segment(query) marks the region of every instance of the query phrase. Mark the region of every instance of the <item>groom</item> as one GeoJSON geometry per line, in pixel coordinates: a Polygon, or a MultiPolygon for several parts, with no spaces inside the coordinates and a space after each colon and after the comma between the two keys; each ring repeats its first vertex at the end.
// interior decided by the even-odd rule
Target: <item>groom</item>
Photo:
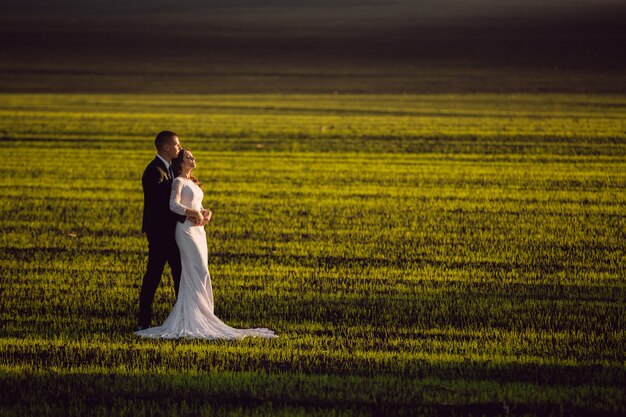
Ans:
{"type": "Polygon", "coordinates": [[[146,233],[148,241],[148,262],[141,289],[137,331],[150,327],[152,314],[152,303],[164,269],[165,263],[169,263],[172,273],[176,296],[178,294],[181,272],[181,263],[179,250],[175,240],[175,226],[180,216],[170,210],[169,203],[171,187],[174,176],[171,167],[172,160],[176,158],[182,148],[177,134],[170,131],[162,131],[155,137],[155,144],[157,151],[157,155],[154,160],[150,162],[143,173],[142,182],[144,197],[142,232],[146,233]]]}

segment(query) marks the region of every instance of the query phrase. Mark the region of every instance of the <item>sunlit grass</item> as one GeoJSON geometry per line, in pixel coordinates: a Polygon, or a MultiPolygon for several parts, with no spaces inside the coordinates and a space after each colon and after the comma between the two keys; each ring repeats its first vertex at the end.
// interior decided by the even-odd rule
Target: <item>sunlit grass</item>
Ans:
{"type": "MultiPolygon", "coordinates": [[[[175,96],[4,95],[0,97],[1,158],[0,174],[0,274],[2,288],[0,367],[3,413],[49,415],[94,413],[143,415],[153,412],[240,415],[382,414],[391,410],[406,414],[458,412],[479,413],[481,404],[500,413],[528,414],[601,412],[618,415],[624,411],[625,296],[626,164],[625,100],[619,97],[563,96],[175,96]],[[215,212],[207,231],[217,315],[236,327],[264,326],[276,330],[280,339],[221,342],[139,340],[131,334],[148,247],[140,231],[142,200],[140,176],[153,154],[153,133],[165,127],[176,130],[198,159],[197,175],[205,185],[205,205],[215,212]]],[[[155,299],[155,322],[165,319],[175,299],[168,276],[155,299]]]]}

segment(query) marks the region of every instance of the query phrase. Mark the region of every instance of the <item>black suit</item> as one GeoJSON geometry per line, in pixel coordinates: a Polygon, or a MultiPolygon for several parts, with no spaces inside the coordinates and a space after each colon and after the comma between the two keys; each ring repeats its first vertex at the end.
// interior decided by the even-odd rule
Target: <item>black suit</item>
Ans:
{"type": "Polygon", "coordinates": [[[172,180],[173,180],[163,162],[158,156],[146,166],[142,179],[142,183],[144,195],[144,203],[142,231],[146,233],[148,241],[148,264],[143,280],[140,296],[139,325],[146,327],[151,326],[152,304],[154,296],[160,282],[166,261],[170,266],[173,277],[175,291],[177,296],[180,281],[181,269],[180,253],[175,240],[175,229],[177,221],[182,217],[169,210],[169,202],[172,180]]]}

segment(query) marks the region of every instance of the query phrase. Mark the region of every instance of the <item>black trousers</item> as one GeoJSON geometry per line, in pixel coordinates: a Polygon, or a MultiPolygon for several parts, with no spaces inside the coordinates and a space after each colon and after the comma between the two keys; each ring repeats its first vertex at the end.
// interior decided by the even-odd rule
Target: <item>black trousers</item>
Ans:
{"type": "Polygon", "coordinates": [[[177,297],[180,283],[181,271],[181,262],[179,250],[174,237],[174,233],[165,235],[148,234],[148,262],[146,272],[143,279],[140,295],[140,304],[138,320],[138,326],[150,327],[151,323],[152,313],[152,305],[156,291],[160,283],[166,261],[169,264],[173,277],[175,293],[177,297]]]}

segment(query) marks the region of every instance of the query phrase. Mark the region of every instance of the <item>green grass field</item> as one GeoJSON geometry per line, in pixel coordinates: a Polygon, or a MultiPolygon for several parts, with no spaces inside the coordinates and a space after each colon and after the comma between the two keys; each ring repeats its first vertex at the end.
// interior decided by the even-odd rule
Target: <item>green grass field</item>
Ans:
{"type": "MultiPolygon", "coordinates": [[[[395,96],[293,95],[57,95],[1,94],[0,99],[0,287],[0,415],[8,415],[339,415],[623,415],[626,411],[626,278],[626,97],[592,95],[399,95],[395,96]],[[279,339],[231,341],[156,341],[134,337],[139,289],[147,258],[147,242],[140,232],[142,203],[141,173],[154,154],[153,137],[163,128],[176,131],[198,159],[196,174],[205,185],[205,205],[215,212],[207,231],[216,314],[232,327],[269,327],[281,335],[279,339]]],[[[175,300],[168,274],[155,298],[155,323],[164,320],[175,300]]]]}

